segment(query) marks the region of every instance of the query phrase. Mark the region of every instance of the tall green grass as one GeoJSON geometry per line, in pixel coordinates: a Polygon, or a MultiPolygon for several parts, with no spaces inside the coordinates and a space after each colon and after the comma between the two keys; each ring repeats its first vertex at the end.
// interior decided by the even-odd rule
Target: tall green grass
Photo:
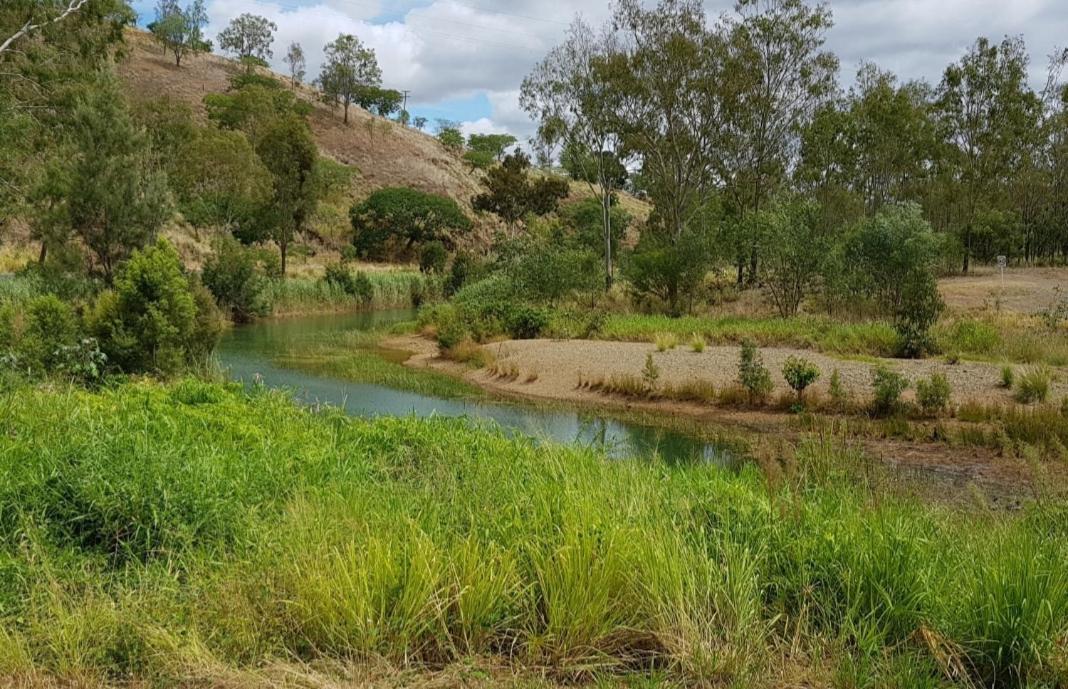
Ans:
{"type": "Polygon", "coordinates": [[[358,419],[297,408],[282,394],[182,380],[166,386],[143,381],[101,391],[22,389],[0,396],[0,669],[5,677],[104,683],[118,679],[162,683],[214,677],[280,662],[359,664],[375,658],[418,669],[484,656],[505,667],[572,680],[655,669],[673,683],[770,687],[795,670],[819,683],[858,686],[1057,686],[1065,683],[1065,635],[1068,631],[1068,509],[1052,504],[1016,515],[966,514],[879,496],[849,479],[863,458],[825,438],[807,440],[787,457],[781,480],[770,482],[752,467],[737,475],[704,465],[675,468],[652,462],[611,461],[589,449],[543,446],[468,427],[461,420],[358,419]]]}
{"type": "Polygon", "coordinates": [[[665,334],[670,334],[680,339],[700,336],[709,344],[734,344],[748,339],[760,346],[788,346],[817,349],[834,353],[857,355],[894,356],[898,342],[898,336],[890,324],[880,322],[858,323],[845,323],[821,317],[769,318],[755,318],[734,316],[673,318],[657,315],[608,315],[599,331],[600,338],[614,340],[633,340],[654,342],[665,334]]]}
{"type": "Polygon", "coordinates": [[[348,293],[336,286],[319,279],[303,277],[269,281],[267,296],[273,305],[274,315],[291,315],[405,307],[411,306],[413,292],[425,288],[427,278],[417,271],[393,271],[371,271],[366,273],[374,288],[374,294],[370,303],[365,303],[357,296],[348,293]]]}

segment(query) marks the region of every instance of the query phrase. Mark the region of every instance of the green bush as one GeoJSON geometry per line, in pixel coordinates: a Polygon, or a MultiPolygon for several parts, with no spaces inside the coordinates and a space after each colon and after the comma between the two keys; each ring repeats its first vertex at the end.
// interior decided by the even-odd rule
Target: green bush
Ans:
{"type": "Polygon", "coordinates": [[[547,327],[550,321],[551,315],[548,310],[532,306],[519,304],[509,306],[503,313],[503,324],[509,335],[515,339],[537,339],[547,327]]]}
{"type": "Polygon", "coordinates": [[[420,251],[420,259],[419,264],[421,272],[439,274],[443,272],[445,268],[447,260],[447,251],[444,244],[440,241],[432,241],[423,245],[420,251]]]}
{"type": "Polygon", "coordinates": [[[934,345],[931,335],[931,328],[937,321],[944,308],[944,304],[938,291],[936,279],[930,272],[914,271],[906,275],[907,282],[902,288],[900,302],[895,313],[894,322],[895,328],[900,337],[899,355],[908,358],[918,358],[934,350],[934,345]]]}
{"type": "Polygon", "coordinates": [[[944,411],[948,408],[951,397],[951,388],[945,376],[939,373],[934,373],[927,379],[918,380],[916,384],[916,397],[921,409],[928,414],[936,414],[944,411]]]}
{"type": "Polygon", "coordinates": [[[350,296],[356,297],[365,305],[369,305],[374,297],[374,285],[368,276],[362,272],[353,273],[343,265],[339,263],[327,266],[323,279],[324,283],[350,296]]]}
{"type": "Polygon", "coordinates": [[[178,254],[166,240],[160,239],[155,245],[136,251],[117,276],[114,288],[101,294],[95,303],[89,319],[89,329],[98,338],[110,364],[125,372],[151,372],[174,373],[198,362],[204,352],[212,349],[218,336],[218,324],[210,325],[217,316],[212,299],[197,298],[192,284],[183,272],[178,254]]]}
{"type": "Polygon", "coordinates": [[[1013,367],[1007,365],[1002,367],[1001,372],[1001,379],[1000,386],[1006,389],[1012,389],[1015,382],[1015,371],[1013,367]]]}
{"type": "Polygon", "coordinates": [[[761,403],[765,401],[773,388],[770,373],[764,365],[760,354],[755,345],[750,341],[746,341],[741,344],[739,370],[739,383],[747,393],[750,403],[761,403]]]}
{"type": "Polygon", "coordinates": [[[874,396],[873,403],[873,412],[880,416],[888,416],[899,412],[901,408],[900,398],[903,392],[909,388],[909,382],[900,374],[884,367],[879,367],[873,371],[872,384],[874,396]]]}
{"type": "Polygon", "coordinates": [[[236,322],[242,323],[269,315],[271,307],[266,290],[266,279],[257,266],[257,251],[244,246],[232,237],[226,237],[216,244],[214,254],[205,262],[202,272],[202,282],[211,293],[220,307],[236,322]]]}
{"type": "Polygon", "coordinates": [[[426,242],[447,241],[450,234],[469,231],[472,224],[457,203],[449,198],[408,188],[386,188],[375,192],[363,202],[352,207],[350,215],[354,232],[354,243],[361,256],[382,259],[407,257],[413,248],[426,242]]]}
{"type": "Polygon", "coordinates": [[[78,318],[71,307],[53,295],[45,295],[33,299],[27,304],[25,325],[19,347],[19,353],[24,364],[45,373],[55,370],[63,364],[64,356],[60,350],[76,345],[82,338],[82,328],[78,318]]]}
{"type": "Polygon", "coordinates": [[[790,356],[785,362],[783,368],[783,376],[792,389],[796,392],[799,404],[802,400],[805,389],[815,382],[820,376],[819,368],[804,358],[790,356]]]}
{"type": "Polygon", "coordinates": [[[1046,367],[1033,367],[1020,376],[1016,387],[1015,399],[1022,404],[1031,404],[1037,402],[1044,402],[1048,399],[1051,380],[1051,373],[1046,367]]]}

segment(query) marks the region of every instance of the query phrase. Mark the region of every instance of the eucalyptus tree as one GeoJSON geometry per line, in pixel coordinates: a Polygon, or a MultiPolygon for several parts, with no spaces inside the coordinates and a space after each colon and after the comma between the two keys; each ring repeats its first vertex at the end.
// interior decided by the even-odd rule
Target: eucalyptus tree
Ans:
{"type": "Polygon", "coordinates": [[[976,219],[986,210],[996,209],[1004,200],[1011,178],[1026,166],[1029,156],[1039,141],[1042,101],[1027,85],[1028,59],[1022,38],[1006,38],[999,44],[980,37],[961,60],[947,67],[938,90],[937,109],[950,151],[950,166],[946,178],[954,199],[951,226],[959,235],[963,257],[963,272],[969,271],[977,228],[976,219]]]}
{"type": "Polygon", "coordinates": [[[344,123],[348,122],[349,107],[360,100],[362,95],[371,89],[376,89],[380,86],[382,75],[374,51],[366,47],[356,36],[349,34],[342,34],[335,40],[324,47],[325,59],[318,81],[324,96],[329,102],[342,104],[344,111],[344,123]]]}
{"type": "Polygon", "coordinates": [[[646,9],[638,0],[620,0],[613,19],[619,48],[596,66],[616,100],[608,113],[609,127],[619,138],[620,155],[638,158],[645,186],[654,204],[653,225],[676,245],[700,215],[720,180],[717,167],[723,122],[720,82],[724,77],[725,46],[721,36],[708,30],[702,5],[695,0],[661,0],[655,7],[646,9]]]}
{"type": "Polygon", "coordinates": [[[166,50],[170,49],[175,59],[176,66],[180,67],[183,59],[188,55],[210,50],[210,44],[204,40],[203,29],[208,22],[204,0],[195,0],[184,8],[175,0],[160,0],[156,9],[156,19],[151,26],[151,31],[166,50]]]}
{"type": "Polygon", "coordinates": [[[565,42],[553,49],[523,81],[520,94],[520,106],[539,124],[537,138],[543,147],[551,150],[561,146],[569,155],[571,176],[586,183],[600,202],[606,278],[606,288],[611,288],[613,280],[612,199],[620,184],[619,168],[626,169],[620,158],[623,147],[614,109],[617,101],[609,71],[604,68],[619,52],[615,33],[610,25],[597,32],[579,18],[571,25],[565,42]]]}
{"type": "Polygon", "coordinates": [[[241,61],[245,62],[250,66],[255,63],[264,64],[273,56],[272,46],[277,25],[273,22],[264,17],[248,13],[244,13],[234,19],[230,23],[218,36],[218,43],[220,48],[236,55],[241,61]]]}
{"type": "Polygon", "coordinates": [[[306,59],[304,51],[301,45],[293,41],[290,45],[284,58],[284,62],[288,65],[290,73],[291,84],[294,88],[304,80],[306,72],[306,59]]]}
{"type": "MultiPolygon", "coordinates": [[[[739,0],[734,17],[726,17],[720,29],[726,36],[726,64],[720,84],[724,127],[720,138],[718,162],[729,212],[740,221],[747,213],[758,211],[783,185],[799,153],[801,132],[820,107],[834,96],[837,90],[838,60],[834,54],[823,49],[827,33],[833,25],[832,13],[825,4],[811,6],[802,0],[739,0]]],[[[735,237],[740,281],[747,260],[750,280],[757,278],[758,249],[749,237],[735,237]]]]}

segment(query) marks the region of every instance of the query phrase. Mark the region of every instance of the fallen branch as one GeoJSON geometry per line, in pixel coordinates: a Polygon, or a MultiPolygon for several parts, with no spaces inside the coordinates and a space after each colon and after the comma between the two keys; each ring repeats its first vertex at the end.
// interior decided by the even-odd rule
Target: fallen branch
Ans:
{"type": "Polygon", "coordinates": [[[87,4],[89,0],[70,0],[68,6],[62,13],[51,19],[34,24],[32,18],[25,23],[18,31],[0,44],[0,55],[7,51],[15,41],[45,26],[57,23],[61,21],[70,15],[78,11],[87,4]]]}

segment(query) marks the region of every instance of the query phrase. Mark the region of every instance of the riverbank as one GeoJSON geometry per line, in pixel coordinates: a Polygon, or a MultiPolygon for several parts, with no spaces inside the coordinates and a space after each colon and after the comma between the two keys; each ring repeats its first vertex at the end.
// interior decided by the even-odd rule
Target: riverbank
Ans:
{"type": "MultiPolygon", "coordinates": [[[[710,347],[700,354],[681,348],[660,353],[650,344],[594,341],[506,341],[482,346],[494,365],[478,369],[439,357],[437,343],[419,334],[390,336],[382,341],[382,347],[408,353],[407,366],[451,375],[495,395],[537,402],[553,402],[647,414],[651,418],[686,418],[735,430],[748,436],[754,445],[767,444],[774,455],[776,442],[797,442],[808,432],[827,432],[853,441],[871,455],[904,474],[937,479],[938,489],[953,488],[951,499],[967,498],[971,486],[1002,503],[1034,498],[1037,483],[1056,493],[1068,491],[1068,459],[1042,446],[1037,466],[1033,451],[1010,436],[1016,429],[989,419],[977,424],[955,418],[907,420],[879,420],[840,414],[796,415],[780,407],[753,408],[665,399],[640,399],[608,394],[579,385],[579,381],[621,375],[640,376],[647,356],[651,354],[660,371],[660,384],[667,386],[706,381],[716,390],[730,389],[737,377],[738,347],[710,347]]],[[[960,395],[983,402],[1012,401],[1012,392],[998,388],[1001,367],[975,363],[951,365],[935,360],[897,361],[888,362],[913,381],[942,370],[960,395]]],[[[790,391],[778,373],[783,359],[794,354],[807,357],[823,370],[822,380],[809,393],[810,401],[826,393],[830,372],[837,368],[849,396],[864,401],[871,395],[871,372],[880,362],[837,359],[802,350],[775,348],[761,350],[780,395],[790,391]]],[[[1068,393],[1062,380],[1054,385],[1056,396],[1068,393]]]]}
{"type": "Polygon", "coordinates": [[[4,394],[0,422],[0,634],[0,675],[18,684],[105,686],[119,678],[135,685],[226,685],[240,678],[271,683],[271,668],[293,667],[303,677],[386,687],[399,675],[416,684],[451,675],[440,668],[493,668],[491,678],[576,685],[679,686],[731,684],[759,688],[835,685],[846,671],[854,686],[1058,686],[1068,669],[1063,640],[1068,632],[1068,554],[1062,503],[1039,504],[1012,515],[975,506],[962,512],[882,494],[863,455],[826,437],[812,437],[787,451],[777,480],[751,466],[737,475],[705,463],[672,468],[661,462],[609,461],[598,451],[508,438],[458,420],[354,419],[337,412],[300,409],[283,393],[185,380],[167,384],[140,381],[98,391],[22,388],[4,394]],[[399,668],[362,676],[358,667],[399,668]]]}

